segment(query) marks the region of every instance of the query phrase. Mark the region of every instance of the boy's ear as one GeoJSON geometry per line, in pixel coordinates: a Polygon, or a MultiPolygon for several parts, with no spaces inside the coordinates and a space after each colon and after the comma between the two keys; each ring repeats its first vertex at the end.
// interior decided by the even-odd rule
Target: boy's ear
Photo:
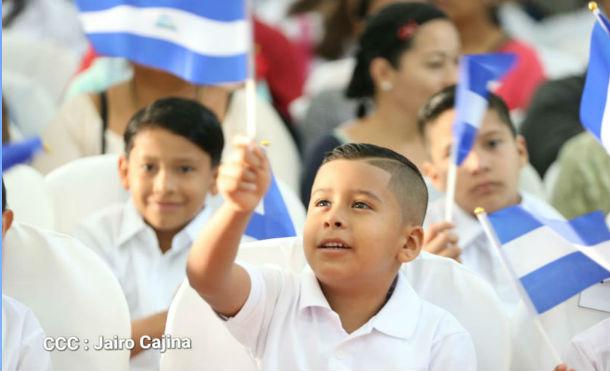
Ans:
{"type": "Polygon", "coordinates": [[[10,228],[12,224],[14,218],[14,214],[11,209],[6,209],[2,214],[2,237],[3,239],[10,228]]]}
{"type": "Polygon", "coordinates": [[[516,144],[517,150],[519,157],[519,163],[521,168],[527,164],[529,160],[529,155],[527,149],[527,145],[525,139],[522,135],[517,135],[515,139],[516,140],[516,144]]]}
{"type": "Polygon", "coordinates": [[[404,233],[405,241],[398,254],[398,258],[401,263],[406,263],[411,261],[415,259],[420,253],[423,244],[424,234],[424,230],[422,226],[410,225],[405,228],[404,233]]]}
{"type": "Polygon", "coordinates": [[[430,180],[435,189],[441,192],[445,191],[446,184],[441,177],[440,172],[437,168],[435,164],[430,161],[426,160],[422,165],[421,170],[424,176],[430,180]]]}
{"type": "Polygon", "coordinates": [[[219,171],[219,166],[217,166],[213,168],[212,176],[210,182],[211,180],[211,184],[209,190],[209,191],[212,195],[216,195],[218,192],[217,182],[219,171]]]}
{"type": "Polygon", "coordinates": [[[118,168],[120,180],[123,187],[127,190],[129,190],[129,185],[128,174],[129,168],[128,164],[128,160],[125,155],[121,155],[118,160],[118,168]]]}

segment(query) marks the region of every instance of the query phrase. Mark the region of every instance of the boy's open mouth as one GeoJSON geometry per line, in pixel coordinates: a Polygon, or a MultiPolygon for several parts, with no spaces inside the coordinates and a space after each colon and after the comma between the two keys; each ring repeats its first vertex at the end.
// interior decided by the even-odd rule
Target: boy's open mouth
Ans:
{"type": "Polygon", "coordinates": [[[325,249],[348,249],[352,248],[349,245],[342,241],[338,240],[329,240],[327,241],[321,241],[323,242],[318,245],[318,248],[325,249]]]}

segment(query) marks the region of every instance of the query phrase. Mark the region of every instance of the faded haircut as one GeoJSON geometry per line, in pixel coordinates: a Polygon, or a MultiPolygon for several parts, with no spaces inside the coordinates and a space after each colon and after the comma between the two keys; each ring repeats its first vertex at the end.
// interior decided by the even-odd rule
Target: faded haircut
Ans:
{"type": "Polygon", "coordinates": [[[425,215],[428,202],[428,191],[422,175],[417,166],[404,156],[387,148],[382,147],[371,144],[359,143],[348,143],[335,148],[326,154],[322,164],[337,160],[363,160],[372,165],[382,169],[391,174],[389,186],[397,199],[400,207],[402,211],[403,221],[408,221],[418,225],[422,225],[425,215]]]}

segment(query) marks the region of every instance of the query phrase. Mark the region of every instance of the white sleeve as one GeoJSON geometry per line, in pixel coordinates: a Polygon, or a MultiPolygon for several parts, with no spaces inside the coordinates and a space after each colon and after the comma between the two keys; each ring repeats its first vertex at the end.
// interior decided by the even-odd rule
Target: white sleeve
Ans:
{"type": "Polygon", "coordinates": [[[245,264],[242,265],[249,275],[251,282],[251,287],[249,295],[244,305],[241,309],[235,316],[228,318],[225,322],[226,327],[237,340],[243,345],[255,353],[255,357],[261,357],[264,352],[265,341],[271,322],[277,302],[278,295],[281,290],[282,282],[282,273],[279,269],[254,267],[245,264]]]}
{"type": "Polygon", "coordinates": [[[19,371],[28,371],[32,370],[41,371],[52,371],[53,369],[51,361],[50,353],[43,348],[43,343],[45,335],[38,321],[31,311],[28,311],[24,320],[23,338],[16,370],[19,371]]]}
{"type": "Polygon", "coordinates": [[[440,324],[441,327],[452,327],[457,330],[450,331],[433,344],[430,363],[429,371],[442,371],[446,370],[463,371],[477,371],[476,351],[470,335],[458,325],[456,320],[452,317],[445,315],[440,324]]]}

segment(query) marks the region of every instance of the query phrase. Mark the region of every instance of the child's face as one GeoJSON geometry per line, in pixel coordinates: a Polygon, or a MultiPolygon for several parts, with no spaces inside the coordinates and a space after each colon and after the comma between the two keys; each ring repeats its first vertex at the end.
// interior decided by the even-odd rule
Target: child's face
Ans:
{"type": "Polygon", "coordinates": [[[419,252],[419,243],[416,236],[421,227],[408,225],[403,220],[403,216],[397,200],[388,185],[391,178],[391,174],[362,160],[334,160],[322,166],[318,172],[312,188],[312,194],[304,230],[304,250],[309,264],[320,281],[327,285],[353,287],[357,285],[368,285],[380,279],[393,278],[401,263],[415,258],[419,252]],[[335,243],[344,247],[332,247],[335,243]]]}
{"type": "Polygon", "coordinates": [[[217,168],[212,168],[210,156],[193,143],[181,136],[172,133],[164,129],[156,128],[142,131],[135,136],[129,158],[121,157],[119,163],[119,169],[123,186],[129,190],[135,206],[146,222],[157,231],[172,232],[177,232],[192,220],[203,207],[207,193],[211,191],[215,192],[215,178],[217,174],[217,168]]]}
{"type": "MultiPolygon", "coordinates": [[[[472,213],[476,207],[483,207],[489,213],[519,202],[518,183],[520,170],[528,161],[525,143],[522,137],[514,138],[507,126],[503,124],[495,110],[487,110],[471,152],[458,169],[455,197],[456,203],[467,212],[472,213]]],[[[437,119],[426,128],[430,161],[423,164],[423,170],[437,189],[445,193],[452,141],[452,126],[455,115],[455,110],[448,110],[441,114],[437,119]]]]}

